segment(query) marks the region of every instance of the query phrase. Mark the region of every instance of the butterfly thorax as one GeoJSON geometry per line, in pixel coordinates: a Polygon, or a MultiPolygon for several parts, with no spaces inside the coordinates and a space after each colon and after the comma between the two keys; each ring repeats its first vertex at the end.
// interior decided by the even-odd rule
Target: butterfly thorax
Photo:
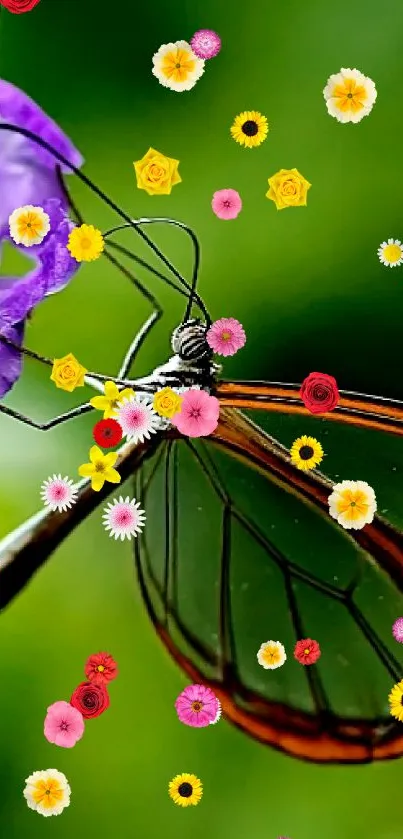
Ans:
{"type": "Polygon", "coordinates": [[[207,342],[206,337],[208,329],[207,325],[198,319],[192,319],[182,324],[174,330],[172,337],[171,344],[174,354],[164,364],[157,367],[150,376],[136,380],[135,384],[138,389],[142,384],[155,385],[156,389],[167,386],[176,388],[198,386],[209,391],[222,367],[212,360],[213,353],[207,342]]]}

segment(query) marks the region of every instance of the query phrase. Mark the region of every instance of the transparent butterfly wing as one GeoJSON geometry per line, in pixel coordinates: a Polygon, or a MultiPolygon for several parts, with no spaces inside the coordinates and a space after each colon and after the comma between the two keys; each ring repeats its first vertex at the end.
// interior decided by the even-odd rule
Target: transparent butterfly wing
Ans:
{"type": "MultiPolygon", "coordinates": [[[[136,542],[136,567],[146,606],[156,628],[169,651],[192,679],[208,682],[220,697],[227,717],[256,738],[289,753],[317,761],[358,762],[403,753],[403,725],[390,717],[387,698],[393,684],[402,677],[403,649],[392,636],[392,624],[403,612],[402,585],[383,571],[378,562],[327,514],[302,498],[294,489],[276,481],[247,459],[242,462],[231,452],[209,439],[202,440],[165,440],[137,475],[137,495],[147,511],[148,525],[144,536],[136,542]],[[276,670],[264,670],[256,661],[260,644],[271,639],[284,643],[288,661],[276,670]],[[305,636],[318,640],[323,654],[316,664],[305,668],[293,658],[294,643],[305,636]]],[[[334,442],[357,443],[357,431],[334,429],[334,442]]],[[[366,453],[369,440],[384,439],[384,435],[366,431],[366,453]]]]}

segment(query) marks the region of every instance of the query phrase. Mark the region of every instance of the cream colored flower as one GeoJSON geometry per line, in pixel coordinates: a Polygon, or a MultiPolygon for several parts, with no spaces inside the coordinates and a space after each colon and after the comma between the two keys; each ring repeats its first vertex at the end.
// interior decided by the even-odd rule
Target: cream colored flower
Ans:
{"type": "Polygon", "coordinates": [[[204,66],[205,62],[194,54],[189,44],[185,41],[176,41],[178,42],[162,45],[153,57],[153,73],[162,85],[173,90],[178,92],[191,90],[204,72],[204,66]]]}
{"type": "Polygon", "coordinates": [[[26,786],[23,793],[29,808],[36,811],[45,817],[55,815],[59,815],[70,804],[70,796],[71,790],[67,779],[64,774],[54,769],[47,769],[49,770],[36,771],[26,779],[26,786]]]}
{"type": "Polygon", "coordinates": [[[260,665],[265,669],[275,669],[282,666],[285,662],[287,658],[284,647],[279,641],[271,641],[266,642],[261,645],[257,654],[257,658],[260,665]]]}
{"type": "Polygon", "coordinates": [[[369,114],[377,98],[377,92],[374,82],[356,69],[342,68],[340,72],[330,76],[323,92],[327,107],[328,113],[342,123],[352,122],[357,123],[365,116],[369,114]]]}
{"type": "Polygon", "coordinates": [[[9,223],[10,235],[16,244],[21,244],[27,247],[40,244],[50,229],[50,219],[47,213],[44,212],[42,208],[38,206],[26,205],[13,211],[9,218],[9,223]]]}
{"type": "Polygon", "coordinates": [[[373,488],[363,481],[355,481],[345,480],[340,483],[333,486],[333,491],[328,499],[329,509],[330,516],[337,520],[340,525],[346,529],[361,529],[367,524],[372,523],[377,507],[376,498],[373,488]]]}

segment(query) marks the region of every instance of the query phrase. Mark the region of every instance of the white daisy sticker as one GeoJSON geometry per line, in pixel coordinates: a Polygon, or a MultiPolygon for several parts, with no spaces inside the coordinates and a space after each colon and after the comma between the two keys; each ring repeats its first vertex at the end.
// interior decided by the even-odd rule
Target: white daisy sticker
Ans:
{"type": "Polygon", "coordinates": [[[403,261],[403,247],[400,240],[390,238],[386,241],[382,242],[378,249],[378,256],[381,263],[388,267],[393,267],[400,266],[403,261]]]}
{"type": "Polygon", "coordinates": [[[103,523],[106,531],[110,531],[108,534],[116,540],[120,538],[122,541],[126,538],[130,540],[133,536],[136,537],[142,530],[145,524],[146,518],[144,510],[140,509],[140,504],[134,499],[127,497],[125,499],[121,496],[117,499],[115,499],[104,508],[103,523]]]}
{"type": "Polygon", "coordinates": [[[67,477],[62,478],[61,474],[57,475],[55,474],[43,482],[40,495],[44,504],[49,510],[62,512],[65,511],[73,505],[77,499],[77,488],[72,480],[67,477]]]}

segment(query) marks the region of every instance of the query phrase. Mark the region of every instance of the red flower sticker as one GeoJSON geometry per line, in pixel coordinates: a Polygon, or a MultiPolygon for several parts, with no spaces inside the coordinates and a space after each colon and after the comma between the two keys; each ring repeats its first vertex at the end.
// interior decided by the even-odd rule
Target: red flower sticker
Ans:
{"type": "Polygon", "coordinates": [[[102,685],[95,684],[90,682],[82,682],[75,690],[70,700],[70,704],[78,710],[85,719],[95,718],[105,711],[109,706],[109,696],[106,688],[102,685]]]}
{"type": "Polygon", "coordinates": [[[89,682],[93,684],[106,684],[116,678],[118,674],[117,663],[109,653],[102,652],[89,656],[85,665],[85,674],[89,682]]]}
{"type": "Polygon", "coordinates": [[[12,13],[19,14],[31,11],[41,0],[0,0],[0,5],[2,6],[12,13]]]}
{"type": "Polygon", "coordinates": [[[301,665],[310,665],[315,663],[321,655],[320,647],[318,642],[309,638],[298,641],[295,646],[294,653],[295,658],[301,665]]]}
{"type": "Polygon", "coordinates": [[[300,396],[306,407],[312,414],[324,414],[334,409],[337,405],[339,401],[339,393],[336,381],[333,376],[324,373],[312,372],[303,382],[300,391],[300,396]]]}
{"type": "Polygon", "coordinates": [[[102,448],[110,448],[119,444],[122,439],[123,433],[121,426],[115,419],[111,418],[109,419],[104,419],[97,422],[93,429],[93,436],[96,443],[102,448]]]}

